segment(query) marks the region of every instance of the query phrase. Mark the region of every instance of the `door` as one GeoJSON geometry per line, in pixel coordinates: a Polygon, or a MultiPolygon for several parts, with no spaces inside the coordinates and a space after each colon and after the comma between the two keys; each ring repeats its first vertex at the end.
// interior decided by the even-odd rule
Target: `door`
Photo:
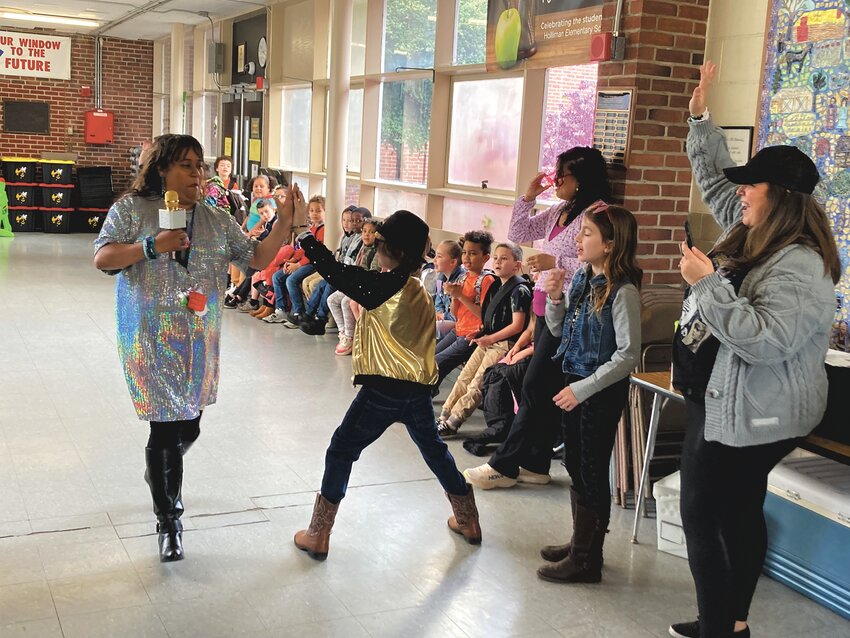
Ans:
{"type": "Polygon", "coordinates": [[[222,119],[223,139],[222,155],[232,155],[234,162],[233,173],[240,184],[244,185],[252,178],[258,174],[262,155],[263,93],[255,91],[245,91],[225,98],[231,98],[223,104],[223,115],[222,119]]]}

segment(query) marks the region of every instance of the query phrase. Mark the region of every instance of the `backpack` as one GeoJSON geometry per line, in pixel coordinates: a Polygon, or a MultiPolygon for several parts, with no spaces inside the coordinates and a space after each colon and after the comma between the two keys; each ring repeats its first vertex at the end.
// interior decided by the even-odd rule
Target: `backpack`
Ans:
{"type": "MultiPolygon", "coordinates": [[[[495,280],[495,275],[493,271],[485,268],[481,272],[474,285],[475,294],[474,303],[479,306],[481,305],[481,290],[484,278],[488,276],[495,280]]],[[[461,275],[455,282],[463,286],[469,273],[467,272],[461,275]]]]}

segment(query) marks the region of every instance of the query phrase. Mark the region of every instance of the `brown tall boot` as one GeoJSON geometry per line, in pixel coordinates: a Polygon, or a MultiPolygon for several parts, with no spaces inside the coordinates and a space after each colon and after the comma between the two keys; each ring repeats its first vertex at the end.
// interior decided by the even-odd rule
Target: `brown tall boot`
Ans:
{"type": "Polygon", "coordinates": [[[550,562],[558,562],[565,559],[569,556],[575,535],[575,529],[576,509],[579,497],[578,493],[571,487],[570,490],[570,504],[572,517],[573,533],[571,539],[568,543],[561,545],[550,545],[542,548],[540,554],[543,559],[550,562]]]}
{"type": "Polygon", "coordinates": [[[307,552],[310,557],[317,560],[325,560],[329,550],[329,539],[339,505],[331,503],[319,493],[316,498],[310,523],[307,529],[296,532],[294,539],[295,545],[300,549],[307,552]]]}
{"type": "Polygon", "coordinates": [[[449,528],[454,532],[463,536],[468,543],[475,545],[480,544],[482,539],[481,529],[479,523],[479,515],[475,502],[473,489],[472,485],[467,484],[468,491],[465,496],[459,496],[445,493],[452,507],[453,515],[447,521],[449,528]]]}
{"type": "Polygon", "coordinates": [[[579,502],[576,507],[576,514],[572,547],[568,557],[554,564],[548,563],[537,570],[537,574],[541,579],[554,582],[577,583],[596,583],[601,581],[601,562],[602,548],[607,525],[601,522],[597,513],[583,506],[579,502]]]}

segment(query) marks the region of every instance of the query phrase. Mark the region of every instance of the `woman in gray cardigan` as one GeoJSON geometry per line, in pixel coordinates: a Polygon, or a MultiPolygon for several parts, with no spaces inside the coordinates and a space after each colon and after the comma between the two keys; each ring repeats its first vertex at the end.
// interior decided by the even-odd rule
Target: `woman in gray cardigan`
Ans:
{"type": "Polygon", "coordinates": [[[696,587],[699,621],[671,625],[670,634],[676,637],[749,638],[748,612],[766,552],[767,540],[763,509],[768,473],[821,419],[826,406],[827,384],[824,363],[835,304],[834,285],[840,276],[840,262],[826,214],[811,194],[820,178],[813,162],[794,146],[764,147],[744,167],[734,167],[722,132],[710,121],[706,105],[708,89],[717,68],[709,61],[701,69],[701,80],[691,99],[687,151],[698,187],[724,233],[708,256],[683,244],[680,269],[689,287],[674,344],[673,384],[686,396],[688,424],[681,465],[681,509],[691,569],[696,587]]]}

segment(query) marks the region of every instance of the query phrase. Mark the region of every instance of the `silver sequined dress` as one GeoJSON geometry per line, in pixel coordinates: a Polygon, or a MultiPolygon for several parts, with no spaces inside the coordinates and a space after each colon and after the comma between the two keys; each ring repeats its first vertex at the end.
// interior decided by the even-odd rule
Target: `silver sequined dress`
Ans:
{"type": "MultiPolygon", "coordinates": [[[[232,262],[245,271],[258,243],[247,237],[228,213],[198,202],[193,212],[187,212],[187,221],[193,229],[187,269],[165,253],[157,259],[141,261],[117,273],[116,302],[118,349],[129,391],[139,418],[146,421],[172,421],[195,418],[202,409],[216,401],[219,372],[219,351],[222,307],[228,263],[232,262]],[[178,294],[197,284],[208,297],[208,312],[199,318],[181,304],[178,294]]],[[[163,205],[163,199],[151,200],[136,196],[126,196],[113,205],[95,243],[95,252],[108,243],[135,243],[159,232],[158,211],[163,205]]]]}

